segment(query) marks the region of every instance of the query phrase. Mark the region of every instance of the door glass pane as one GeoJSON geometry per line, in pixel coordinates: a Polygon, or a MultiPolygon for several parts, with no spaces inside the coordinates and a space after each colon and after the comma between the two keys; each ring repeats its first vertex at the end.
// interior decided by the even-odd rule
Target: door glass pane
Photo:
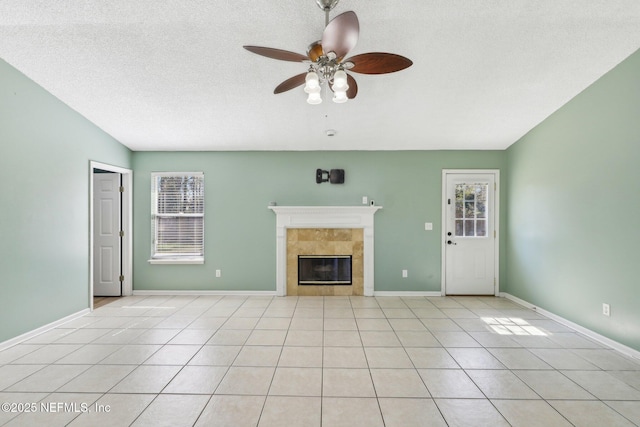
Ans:
{"type": "Polygon", "coordinates": [[[461,218],[459,219],[464,218],[463,205],[464,204],[456,202],[455,208],[456,206],[455,217],[456,219],[461,218]]]}
{"type": "Polygon", "coordinates": [[[484,201],[477,200],[476,205],[476,217],[479,218],[485,218],[486,216],[486,205],[484,201]]]}
{"type": "Polygon", "coordinates": [[[464,187],[465,200],[474,200],[475,198],[475,187],[472,185],[463,185],[464,187]]]}
{"type": "Polygon", "coordinates": [[[477,220],[476,223],[476,236],[481,237],[487,236],[486,235],[486,220],[477,220]]]}
{"type": "Polygon", "coordinates": [[[474,221],[472,220],[465,220],[465,224],[464,235],[467,236],[474,236],[475,234],[474,221]]]}
{"type": "Polygon", "coordinates": [[[476,214],[477,218],[486,218],[486,205],[487,199],[488,185],[476,185],[476,208],[477,212],[476,214]]]}
{"type": "Polygon", "coordinates": [[[456,236],[465,237],[485,237],[487,232],[486,218],[488,217],[487,207],[488,183],[465,183],[463,184],[457,184],[455,188],[455,204],[456,236]]]}
{"type": "Polygon", "coordinates": [[[475,203],[473,202],[465,202],[465,218],[474,218],[475,216],[475,203]]]}

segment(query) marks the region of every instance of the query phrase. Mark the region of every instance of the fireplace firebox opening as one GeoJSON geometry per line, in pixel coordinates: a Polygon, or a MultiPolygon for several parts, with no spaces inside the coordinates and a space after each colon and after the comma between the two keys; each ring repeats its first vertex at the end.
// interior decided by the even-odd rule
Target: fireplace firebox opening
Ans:
{"type": "Polygon", "coordinates": [[[298,255],[298,285],[352,285],[352,255],[298,255]]]}

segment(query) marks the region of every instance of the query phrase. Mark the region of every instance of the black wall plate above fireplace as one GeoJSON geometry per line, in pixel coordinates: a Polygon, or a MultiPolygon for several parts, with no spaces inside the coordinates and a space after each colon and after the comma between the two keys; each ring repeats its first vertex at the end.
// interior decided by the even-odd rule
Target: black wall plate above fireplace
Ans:
{"type": "Polygon", "coordinates": [[[343,169],[332,169],[329,171],[318,169],[316,171],[316,183],[329,182],[332,184],[344,184],[345,173],[343,169]]]}
{"type": "Polygon", "coordinates": [[[345,174],[343,169],[331,169],[329,176],[330,183],[333,184],[343,184],[344,182],[345,174]]]}

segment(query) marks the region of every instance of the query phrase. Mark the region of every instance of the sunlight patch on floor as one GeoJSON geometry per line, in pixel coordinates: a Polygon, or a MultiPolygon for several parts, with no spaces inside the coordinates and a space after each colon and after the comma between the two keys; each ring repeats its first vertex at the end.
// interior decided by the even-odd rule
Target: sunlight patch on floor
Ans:
{"type": "Polygon", "coordinates": [[[503,335],[521,335],[542,336],[546,336],[549,334],[534,326],[529,324],[526,320],[519,318],[504,318],[482,317],[481,319],[494,331],[498,334],[503,335]]]}

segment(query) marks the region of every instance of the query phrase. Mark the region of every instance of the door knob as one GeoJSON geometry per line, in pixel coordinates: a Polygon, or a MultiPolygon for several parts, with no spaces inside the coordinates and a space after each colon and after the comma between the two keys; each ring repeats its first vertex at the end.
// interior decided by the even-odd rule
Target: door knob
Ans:
{"type": "Polygon", "coordinates": [[[449,245],[455,245],[458,243],[454,243],[452,240],[448,240],[447,243],[449,245]]]}
{"type": "Polygon", "coordinates": [[[447,235],[450,236],[453,234],[450,232],[448,232],[447,235]]]}

